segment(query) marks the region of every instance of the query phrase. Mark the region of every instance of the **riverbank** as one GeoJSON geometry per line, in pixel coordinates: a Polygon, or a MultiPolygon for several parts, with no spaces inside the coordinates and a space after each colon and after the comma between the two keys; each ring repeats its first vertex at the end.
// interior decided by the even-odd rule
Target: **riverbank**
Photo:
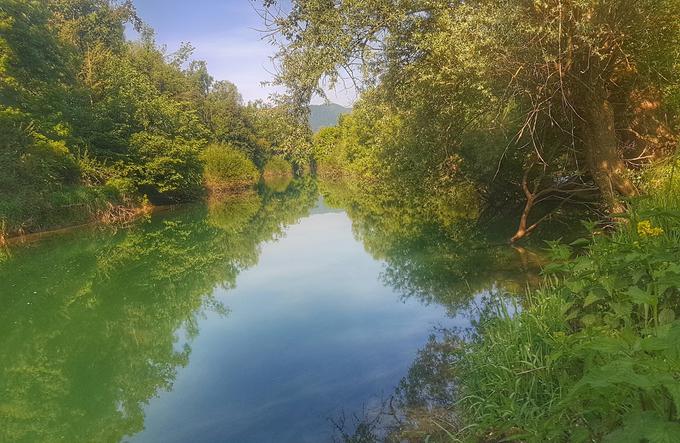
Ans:
{"type": "Polygon", "coordinates": [[[48,190],[36,191],[31,189],[11,194],[3,193],[0,205],[0,245],[13,238],[98,222],[110,223],[121,222],[136,218],[148,209],[149,203],[141,198],[137,200],[122,198],[114,191],[105,187],[72,186],[56,190],[48,190]]]}
{"type": "Polygon", "coordinates": [[[451,361],[447,374],[456,385],[454,410],[457,423],[442,429],[442,439],[448,441],[673,441],[680,433],[680,348],[680,267],[677,262],[680,251],[680,209],[679,186],[671,180],[631,204],[630,211],[612,233],[605,233],[591,225],[592,236],[569,244],[551,243],[552,263],[544,267],[544,279],[540,289],[527,293],[518,312],[508,310],[502,300],[487,306],[469,340],[456,336],[447,357],[451,361]]]}
{"type": "MultiPolygon", "coordinates": [[[[104,191],[82,188],[71,191],[71,199],[57,196],[38,201],[27,198],[14,206],[14,212],[0,211],[0,246],[20,242],[30,241],[49,235],[66,232],[86,226],[99,224],[108,225],[126,224],[148,214],[164,211],[177,206],[177,204],[153,204],[143,196],[133,199],[127,198],[123,199],[104,191]]],[[[252,192],[253,185],[235,186],[217,193],[213,192],[206,192],[206,196],[222,198],[252,192]]],[[[4,208],[12,207],[10,199],[4,199],[4,208]]],[[[201,200],[201,198],[183,203],[189,203],[201,200]]]]}
{"type": "MultiPolygon", "coordinates": [[[[284,192],[294,180],[294,175],[269,178],[262,176],[259,181],[222,183],[220,187],[206,186],[205,191],[199,198],[175,204],[152,204],[146,197],[124,198],[109,191],[100,191],[84,189],[76,189],[72,194],[81,196],[81,200],[67,203],[55,207],[55,203],[45,203],[49,198],[40,203],[26,198],[21,209],[10,214],[5,210],[0,210],[0,245],[28,242],[47,236],[71,231],[75,229],[98,224],[109,225],[126,224],[148,214],[166,211],[183,204],[191,204],[202,200],[217,201],[251,194],[260,185],[279,193],[284,192]]],[[[4,199],[5,207],[12,205],[7,205],[8,199],[4,199]]]]}

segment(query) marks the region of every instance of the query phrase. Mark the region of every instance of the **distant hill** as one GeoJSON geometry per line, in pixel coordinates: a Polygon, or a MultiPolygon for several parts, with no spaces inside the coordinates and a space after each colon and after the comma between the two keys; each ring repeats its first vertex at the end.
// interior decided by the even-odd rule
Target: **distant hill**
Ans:
{"type": "Polygon", "coordinates": [[[330,104],[316,105],[310,105],[310,118],[309,120],[312,131],[315,132],[322,128],[336,125],[340,116],[351,112],[351,108],[347,108],[337,104],[331,103],[330,104]]]}

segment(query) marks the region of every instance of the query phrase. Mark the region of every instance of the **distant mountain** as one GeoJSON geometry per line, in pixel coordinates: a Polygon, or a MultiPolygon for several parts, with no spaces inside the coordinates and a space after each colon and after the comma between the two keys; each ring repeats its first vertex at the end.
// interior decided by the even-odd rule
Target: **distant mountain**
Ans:
{"type": "Polygon", "coordinates": [[[339,117],[344,114],[347,114],[351,112],[351,108],[347,108],[337,104],[331,103],[330,104],[316,105],[310,105],[310,118],[309,120],[312,131],[316,133],[320,129],[324,127],[335,126],[338,122],[339,117]]]}

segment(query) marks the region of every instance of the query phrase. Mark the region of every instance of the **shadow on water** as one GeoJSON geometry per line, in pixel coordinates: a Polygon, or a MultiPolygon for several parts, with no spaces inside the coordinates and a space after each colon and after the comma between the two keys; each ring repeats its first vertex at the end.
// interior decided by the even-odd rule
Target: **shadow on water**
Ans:
{"type": "Polygon", "coordinates": [[[0,265],[0,441],[16,442],[89,441],[119,441],[144,429],[145,405],[159,392],[171,389],[178,370],[188,364],[193,339],[198,335],[199,318],[208,310],[228,315],[228,309],[212,296],[214,287],[232,288],[239,273],[257,263],[261,243],[281,236],[285,227],[306,215],[316,202],[316,184],[308,179],[290,184],[283,193],[263,192],[195,205],[155,216],[116,232],[109,229],[80,230],[5,251],[0,265]]]}

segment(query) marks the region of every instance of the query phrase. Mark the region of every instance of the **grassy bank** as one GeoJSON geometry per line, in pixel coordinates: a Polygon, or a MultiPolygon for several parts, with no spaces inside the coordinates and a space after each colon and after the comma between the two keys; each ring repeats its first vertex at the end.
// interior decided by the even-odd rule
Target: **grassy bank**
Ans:
{"type": "MultiPolygon", "coordinates": [[[[0,192],[0,243],[4,243],[8,238],[95,222],[112,223],[126,222],[149,210],[152,206],[144,192],[144,187],[138,182],[123,178],[109,179],[105,185],[88,185],[80,177],[84,168],[78,163],[78,179],[67,185],[45,179],[32,184],[28,178],[21,181],[17,180],[6,187],[12,191],[0,192]]],[[[218,195],[238,193],[252,189],[260,178],[260,173],[255,165],[246,155],[230,146],[212,145],[204,149],[201,156],[203,182],[206,192],[192,191],[191,196],[183,198],[180,202],[200,199],[207,193],[218,195]]],[[[168,203],[164,200],[158,199],[159,204],[168,203]]]]}
{"type": "Polygon", "coordinates": [[[113,188],[109,186],[93,187],[74,185],[59,189],[47,190],[37,190],[27,189],[11,194],[3,194],[0,200],[0,243],[11,237],[94,222],[116,223],[126,221],[136,217],[148,208],[148,202],[141,198],[137,199],[124,198],[113,188]]]}
{"type": "Polygon", "coordinates": [[[554,262],[545,269],[546,276],[542,288],[527,295],[520,312],[513,315],[500,302],[483,315],[471,340],[461,343],[456,352],[453,373],[457,381],[458,415],[462,425],[449,430],[451,438],[475,441],[554,441],[671,442],[680,434],[680,312],[680,186],[673,167],[666,165],[663,170],[656,169],[655,178],[661,173],[663,180],[648,180],[648,195],[632,203],[632,210],[610,235],[591,227],[593,236],[570,244],[551,244],[554,262]]]}

